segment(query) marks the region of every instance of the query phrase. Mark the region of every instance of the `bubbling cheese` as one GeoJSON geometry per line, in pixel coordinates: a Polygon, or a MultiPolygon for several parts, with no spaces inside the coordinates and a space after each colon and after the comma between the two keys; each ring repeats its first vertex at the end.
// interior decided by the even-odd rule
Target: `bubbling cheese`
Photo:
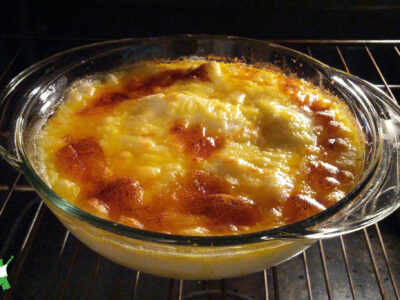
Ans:
{"type": "Polygon", "coordinates": [[[363,135],[348,107],[336,97],[303,80],[286,76],[276,70],[258,69],[238,63],[194,60],[181,60],[167,63],[147,62],[126,71],[106,74],[97,80],[82,80],[69,90],[64,101],[41,131],[37,141],[38,158],[43,177],[58,194],[74,204],[94,214],[129,226],[166,233],[202,235],[219,235],[252,232],[280,226],[306,218],[337,202],[354,186],[361,174],[363,162],[363,135]]]}

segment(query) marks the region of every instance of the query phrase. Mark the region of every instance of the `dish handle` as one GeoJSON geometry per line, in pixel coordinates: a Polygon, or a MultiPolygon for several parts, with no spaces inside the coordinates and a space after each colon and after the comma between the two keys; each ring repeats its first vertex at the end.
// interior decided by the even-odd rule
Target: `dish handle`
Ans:
{"type": "Polygon", "coordinates": [[[18,106],[20,106],[22,101],[16,98],[16,86],[19,84],[15,84],[15,80],[12,80],[3,91],[0,95],[0,155],[10,164],[15,168],[20,171],[21,170],[22,160],[18,154],[18,150],[16,144],[15,133],[16,121],[17,112],[19,111],[18,106]]]}
{"type": "MultiPolygon", "coordinates": [[[[311,229],[309,237],[316,238],[328,238],[347,233],[364,228],[379,221],[400,207],[400,106],[382,91],[371,84],[355,77],[344,74],[340,77],[336,76],[332,79],[343,87],[343,92],[351,93],[353,98],[358,98],[357,102],[361,104],[360,109],[369,110],[373,116],[372,123],[376,126],[375,133],[370,133],[379,143],[366,142],[369,154],[367,158],[371,171],[366,172],[367,177],[360,184],[356,193],[346,196],[347,201],[339,201],[335,206],[344,206],[336,214],[311,229]]],[[[364,127],[368,121],[366,117],[364,127]]]]}

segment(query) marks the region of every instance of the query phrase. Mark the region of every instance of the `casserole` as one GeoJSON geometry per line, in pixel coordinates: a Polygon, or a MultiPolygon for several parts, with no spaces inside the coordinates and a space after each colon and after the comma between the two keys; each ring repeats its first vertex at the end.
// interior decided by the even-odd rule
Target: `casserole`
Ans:
{"type": "Polygon", "coordinates": [[[349,192],[358,180],[363,163],[364,149],[363,135],[346,104],[330,94],[307,82],[283,75],[281,71],[255,68],[241,63],[186,58],[178,61],[159,62],[145,61],[123,71],[96,75],[97,79],[81,79],[65,92],[64,100],[39,133],[36,144],[41,175],[55,192],[73,204],[103,218],[137,228],[180,235],[228,235],[253,232],[281,226],[311,216],[336,202],[349,192]]]}
{"type": "MultiPolygon", "coordinates": [[[[130,267],[162,276],[190,279],[207,279],[237,276],[257,271],[285,260],[303,250],[317,239],[353,231],[378,221],[398,207],[398,141],[397,130],[399,114],[398,107],[385,95],[366,82],[333,69],[295,51],[263,42],[231,37],[182,36],[142,40],[125,40],[102,43],[67,51],[33,66],[15,78],[2,94],[2,113],[14,113],[14,121],[11,127],[11,133],[1,154],[13,165],[21,170],[49,207],[56,215],[74,234],[91,248],[117,262],[130,267]],[[363,167],[364,171],[358,184],[346,197],[326,210],[308,219],[289,225],[265,231],[235,236],[209,237],[178,236],[144,231],[109,222],[84,212],[58,196],[39,178],[35,155],[34,138],[45,121],[62,99],[65,89],[77,78],[117,68],[124,64],[132,64],[138,61],[160,58],[176,58],[193,55],[205,57],[210,54],[233,58],[238,57],[251,64],[271,62],[285,70],[296,72],[298,76],[333,92],[348,104],[362,128],[366,139],[366,159],[363,167]]],[[[2,124],[2,128],[9,128],[9,124],[2,124]]]]}

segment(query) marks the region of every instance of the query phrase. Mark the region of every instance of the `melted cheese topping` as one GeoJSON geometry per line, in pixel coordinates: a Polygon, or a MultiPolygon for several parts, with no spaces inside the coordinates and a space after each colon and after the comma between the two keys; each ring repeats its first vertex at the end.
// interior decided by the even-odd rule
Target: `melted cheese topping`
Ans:
{"type": "Polygon", "coordinates": [[[176,234],[203,235],[235,234],[256,231],[283,225],[306,218],[335,203],[351,190],[360,175],[363,162],[363,135],[347,106],[335,97],[303,80],[284,76],[281,72],[257,69],[237,63],[224,63],[213,61],[182,60],[169,63],[145,63],[128,71],[104,75],[98,80],[82,80],[69,90],[64,101],[40,133],[37,144],[42,175],[51,187],[61,196],[84,209],[99,216],[134,227],[176,234]]]}

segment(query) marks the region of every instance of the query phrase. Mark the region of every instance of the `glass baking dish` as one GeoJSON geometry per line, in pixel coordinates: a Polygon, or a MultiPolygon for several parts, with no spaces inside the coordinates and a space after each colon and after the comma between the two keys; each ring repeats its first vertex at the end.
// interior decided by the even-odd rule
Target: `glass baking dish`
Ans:
{"type": "Polygon", "coordinates": [[[188,279],[217,279],[244,275],[281,263],[302,251],[319,239],[327,238],[357,230],[379,221],[399,207],[399,156],[400,108],[385,94],[366,81],[329,67],[310,57],[293,50],[266,42],[230,36],[183,35],[144,39],[131,39],[103,42],[77,48],[57,54],[34,65],[22,72],[9,83],[0,96],[1,130],[10,134],[0,136],[0,154],[12,165],[23,173],[46,204],[63,224],[80,240],[95,251],[120,264],[138,270],[165,277],[188,279]],[[227,60],[236,59],[251,65],[276,65],[284,72],[292,73],[339,96],[351,109],[365,135],[365,161],[361,178],[352,191],[343,199],[324,211],[304,220],[289,225],[249,234],[207,237],[171,235],[132,228],[97,217],[73,205],[56,194],[41,178],[35,152],[35,136],[62,101],[65,92],[77,79],[128,67],[140,61],[159,59],[174,59],[193,56],[208,58],[211,54],[214,59],[227,60]]]}

